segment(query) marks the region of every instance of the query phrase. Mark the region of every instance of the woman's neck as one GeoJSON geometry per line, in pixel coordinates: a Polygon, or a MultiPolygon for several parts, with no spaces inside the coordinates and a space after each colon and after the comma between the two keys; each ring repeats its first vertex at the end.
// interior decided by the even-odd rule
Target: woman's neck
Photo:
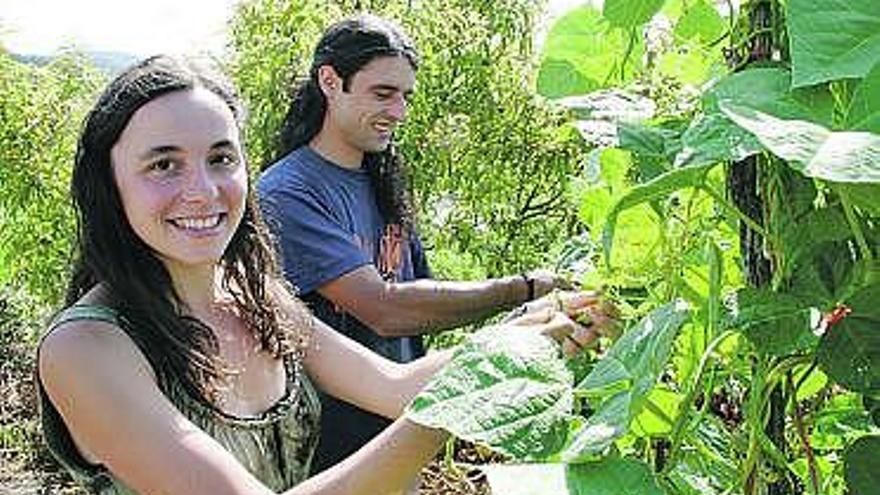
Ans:
{"type": "Polygon", "coordinates": [[[204,315],[210,313],[217,303],[229,300],[229,295],[223,290],[221,282],[222,271],[217,264],[197,267],[167,266],[175,292],[187,309],[194,315],[204,315]]]}

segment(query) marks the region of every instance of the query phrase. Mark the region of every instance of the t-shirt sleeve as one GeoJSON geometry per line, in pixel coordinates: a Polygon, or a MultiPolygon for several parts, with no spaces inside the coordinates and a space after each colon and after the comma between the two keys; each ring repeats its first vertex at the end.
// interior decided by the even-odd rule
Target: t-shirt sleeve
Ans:
{"type": "Polygon", "coordinates": [[[411,259],[412,259],[414,279],[429,279],[433,278],[423,245],[418,235],[413,234],[410,241],[411,259]]]}
{"type": "Polygon", "coordinates": [[[298,189],[276,189],[269,191],[260,191],[260,206],[265,220],[279,247],[284,275],[298,290],[300,294],[309,294],[322,285],[371,262],[352,236],[309,191],[298,189]]]}

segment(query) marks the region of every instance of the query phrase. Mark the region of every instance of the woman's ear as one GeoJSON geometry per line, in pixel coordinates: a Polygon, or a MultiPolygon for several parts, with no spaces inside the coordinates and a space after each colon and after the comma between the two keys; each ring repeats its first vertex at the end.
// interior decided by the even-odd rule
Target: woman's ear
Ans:
{"type": "Polygon", "coordinates": [[[342,89],[342,80],[331,65],[323,65],[318,68],[317,75],[317,79],[319,86],[326,97],[331,98],[333,94],[342,89]]]}

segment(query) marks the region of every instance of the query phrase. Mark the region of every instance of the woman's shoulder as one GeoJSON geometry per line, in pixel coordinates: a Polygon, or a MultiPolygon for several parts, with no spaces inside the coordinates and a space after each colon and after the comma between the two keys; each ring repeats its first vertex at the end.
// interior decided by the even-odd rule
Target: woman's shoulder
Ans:
{"type": "Polygon", "coordinates": [[[41,339],[38,348],[38,363],[40,376],[45,380],[55,374],[78,370],[84,373],[91,369],[95,370],[112,371],[117,368],[127,368],[146,372],[149,376],[153,376],[152,368],[138,347],[121,326],[117,312],[100,292],[91,291],[74,304],[60,311],[53,319],[48,330],[41,339]]]}

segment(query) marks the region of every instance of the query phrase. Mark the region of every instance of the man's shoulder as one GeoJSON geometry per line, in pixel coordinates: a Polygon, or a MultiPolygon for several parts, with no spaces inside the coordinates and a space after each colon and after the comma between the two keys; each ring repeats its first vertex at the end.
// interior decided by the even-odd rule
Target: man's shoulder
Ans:
{"type": "Polygon", "coordinates": [[[309,186],[315,179],[313,171],[313,159],[306,146],[292,151],[271,165],[261,173],[257,183],[258,192],[263,195],[274,191],[296,189],[309,186]]]}

